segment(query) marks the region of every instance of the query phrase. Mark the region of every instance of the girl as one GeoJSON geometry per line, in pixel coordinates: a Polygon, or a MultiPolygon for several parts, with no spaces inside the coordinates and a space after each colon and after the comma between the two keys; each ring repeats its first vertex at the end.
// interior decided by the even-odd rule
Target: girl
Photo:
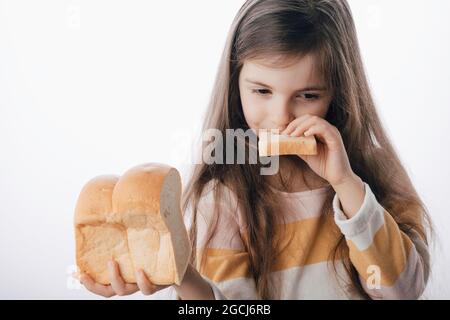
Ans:
{"type": "MultiPolygon", "coordinates": [[[[314,135],[318,141],[318,156],[283,156],[279,158],[279,171],[274,175],[261,175],[262,163],[228,164],[197,164],[183,196],[183,209],[193,215],[190,232],[194,253],[182,284],[174,287],[174,297],[184,299],[298,299],[302,298],[323,299],[414,299],[422,296],[429,274],[429,260],[427,246],[427,231],[430,225],[426,211],[384,130],[375,107],[364,71],[350,8],[345,0],[248,0],[242,7],[234,21],[226,44],[203,129],[219,129],[224,135],[227,129],[250,129],[258,135],[261,129],[278,129],[283,134],[295,136],[314,135]]],[[[81,281],[92,291],[106,296],[127,294],[140,290],[147,295],[164,288],[152,285],[142,272],[138,274],[138,285],[123,283],[117,263],[111,263],[111,286],[105,287],[94,283],[86,274],[81,281]]],[[[247,151],[251,151],[252,143],[245,143],[247,151]]],[[[223,147],[224,159],[228,150],[223,147]]]]}

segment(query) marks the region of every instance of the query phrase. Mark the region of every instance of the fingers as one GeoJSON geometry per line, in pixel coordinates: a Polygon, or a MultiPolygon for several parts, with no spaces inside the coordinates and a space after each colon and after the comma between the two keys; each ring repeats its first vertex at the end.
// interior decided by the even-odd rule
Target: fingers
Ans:
{"type": "Polygon", "coordinates": [[[287,128],[281,134],[289,135],[295,137],[299,137],[303,135],[308,136],[315,135],[323,142],[332,147],[334,146],[339,147],[340,145],[340,134],[337,128],[332,125],[324,119],[317,116],[313,116],[308,114],[298,118],[289,124],[287,128]]]}
{"type": "Polygon", "coordinates": [[[80,281],[86,288],[88,290],[98,295],[100,295],[108,298],[114,296],[115,294],[111,286],[106,286],[95,282],[89,275],[85,274],[81,274],[80,277],[80,281]]]}
{"type": "Polygon", "coordinates": [[[306,129],[313,124],[319,121],[322,118],[318,117],[307,114],[298,118],[291,122],[281,134],[285,135],[296,136],[301,136],[306,129]]]}
{"type": "Polygon", "coordinates": [[[301,136],[312,127],[318,125],[323,126],[327,125],[325,120],[319,117],[312,116],[312,117],[307,118],[300,123],[293,131],[290,135],[293,136],[297,137],[301,136]]]}
{"type": "Polygon", "coordinates": [[[126,283],[121,276],[119,266],[117,262],[112,260],[108,264],[108,268],[111,285],[103,285],[95,282],[89,275],[85,274],[78,275],[77,273],[72,274],[75,278],[79,278],[80,282],[90,291],[94,293],[108,298],[116,295],[122,296],[132,294],[140,290],[145,295],[150,295],[171,285],[155,285],[149,280],[142,269],[138,270],[136,277],[137,284],[126,283]]]}
{"type": "Polygon", "coordinates": [[[341,145],[340,139],[340,135],[338,133],[337,134],[338,130],[334,130],[332,126],[328,126],[322,123],[321,123],[313,125],[304,132],[305,136],[317,135],[318,139],[325,143],[330,150],[334,150],[334,148],[339,148],[341,145]]]}
{"type": "Polygon", "coordinates": [[[314,135],[316,134],[320,136],[321,137],[323,137],[327,131],[327,127],[323,124],[315,124],[304,130],[303,134],[306,136],[314,135]]]}
{"type": "Polygon", "coordinates": [[[147,277],[142,269],[139,269],[136,274],[136,278],[137,284],[141,292],[145,295],[150,295],[160,290],[168,287],[170,285],[155,285],[149,281],[147,277]]]}
{"type": "Polygon", "coordinates": [[[119,266],[117,262],[113,260],[111,260],[108,264],[109,277],[110,279],[112,289],[117,295],[122,296],[131,294],[136,292],[138,289],[137,285],[135,284],[126,283],[123,279],[120,273],[119,266]]]}

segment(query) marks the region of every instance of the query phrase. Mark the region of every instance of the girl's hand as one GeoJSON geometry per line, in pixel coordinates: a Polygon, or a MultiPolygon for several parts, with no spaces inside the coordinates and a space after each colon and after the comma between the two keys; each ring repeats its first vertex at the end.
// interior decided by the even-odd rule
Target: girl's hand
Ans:
{"type": "Polygon", "coordinates": [[[80,282],[90,291],[94,293],[108,298],[116,295],[121,296],[132,294],[140,290],[145,295],[150,295],[164,288],[168,287],[168,285],[161,286],[152,284],[148,279],[144,272],[140,269],[136,274],[136,278],[137,284],[125,282],[120,274],[119,266],[117,262],[112,260],[108,263],[109,277],[111,285],[104,285],[97,283],[87,274],[81,274],[79,278],[80,282]]]}
{"type": "Polygon", "coordinates": [[[323,118],[311,115],[305,115],[296,119],[289,124],[286,129],[281,132],[281,134],[299,137],[304,134],[306,136],[313,135],[318,139],[317,147],[318,155],[299,155],[299,157],[305,161],[313,171],[321,177],[329,182],[332,186],[336,186],[355,176],[351,168],[342,138],[338,129],[323,118]]]}

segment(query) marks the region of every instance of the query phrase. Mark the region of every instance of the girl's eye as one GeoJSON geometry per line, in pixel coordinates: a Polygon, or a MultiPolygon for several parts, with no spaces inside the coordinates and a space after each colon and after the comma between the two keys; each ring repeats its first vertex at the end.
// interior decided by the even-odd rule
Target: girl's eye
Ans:
{"type": "Polygon", "coordinates": [[[260,95],[266,96],[266,95],[270,94],[270,90],[266,89],[253,89],[252,92],[257,94],[260,95]]]}
{"type": "MultiPolygon", "coordinates": [[[[319,95],[318,94],[306,93],[298,96],[296,97],[301,98],[302,98],[308,101],[313,101],[319,99],[319,95]]],[[[264,96],[270,95],[271,94],[270,90],[266,89],[253,89],[252,92],[259,95],[264,96]]]]}
{"type": "Polygon", "coordinates": [[[313,101],[318,99],[319,97],[320,96],[316,94],[306,93],[307,94],[303,94],[297,97],[302,98],[304,98],[306,100],[313,101]]]}

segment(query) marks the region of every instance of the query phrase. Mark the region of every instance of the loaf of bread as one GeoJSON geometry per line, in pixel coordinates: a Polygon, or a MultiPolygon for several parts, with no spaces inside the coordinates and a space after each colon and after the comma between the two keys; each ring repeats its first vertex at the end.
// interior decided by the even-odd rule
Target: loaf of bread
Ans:
{"type": "Polygon", "coordinates": [[[316,140],[314,136],[309,136],[293,137],[285,135],[280,135],[267,130],[268,131],[262,131],[259,137],[258,146],[258,150],[259,156],[291,155],[317,155],[317,144],[316,140]]]}
{"type": "Polygon", "coordinates": [[[143,269],[150,282],[160,285],[180,284],[186,270],[191,252],[191,248],[186,228],[182,216],[180,202],[182,187],[180,173],[174,168],[160,163],[149,163],[134,167],[121,176],[105,175],[92,178],[82,189],[76,205],[74,221],[76,244],[76,261],[80,272],[89,274],[97,283],[110,284],[107,263],[111,258],[118,262],[121,274],[127,283],[136,283],[135,275],[136,269],[143,269]]]}

